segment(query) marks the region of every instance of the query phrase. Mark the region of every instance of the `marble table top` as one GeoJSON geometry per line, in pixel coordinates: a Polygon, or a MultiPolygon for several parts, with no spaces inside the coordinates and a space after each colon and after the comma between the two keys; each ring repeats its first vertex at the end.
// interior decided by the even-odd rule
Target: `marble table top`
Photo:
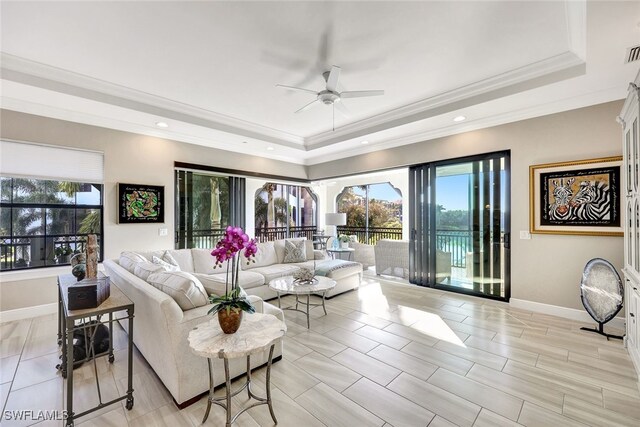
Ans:
{"type": "Polygon", "coordinates": [[[287,328],[284,323],[273,315],[260,313],[249,314],[244,312],[241,326],[235,334],[225,334],[220,328],[217,316],[213,316],[212,319],[195,327],[188,335],[188,341],[192,352],[200,356],[210,358],[234,358],[246,356],[264,351],[284,336],[287,328]]]}
{"type": "Polygon", "coordinates": [[[320,292],[330,290],[336,286],[336,282],[333,280],[323,276],[317,276],[314,278],[318,281],[313,284],[298,284],[294,283],[294,278],[290,276],[274,279],[269,282],[269,288],[281,293],[300,294],[307,294],[315,292],[320,292]]]}

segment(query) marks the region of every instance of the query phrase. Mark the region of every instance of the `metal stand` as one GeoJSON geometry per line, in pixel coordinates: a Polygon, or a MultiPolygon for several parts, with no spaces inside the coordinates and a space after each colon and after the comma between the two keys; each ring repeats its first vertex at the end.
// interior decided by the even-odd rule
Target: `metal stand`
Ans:
{"type": "Polygon", "coordinates": [[[270,345],[266,376],[266,398],[259,397],[252,392],[251,387],[251,372],[250,355],[247,356],[247,370],[246,375],[247,379],[244,385],[234,392],[231,391],[231,381],[229,369],[229,363],[227,358],[223,358],[225,374],[225,397],[217,398],[214,397],[214,380],[212,359],[207,357],[209,371],[210,389],[206,411],[202,423],[205,423],[208,418],[212,404],[218,405],[225,409],[226,413],[226,422],[225,427],[230,427],[242,413],[254,407],[265,404],[269,407],[270,414],[275,424],[278,423],[273,410],[270,385],[272,360],[275,344],[270,345]],[[246,387],[248,398],[253,399],[257,401],[239,411],[235,415],[231,416],[231,398],[241,393],[246,387]]]}
{"type": "Polygon", "coordinates": [[[579,329],[591,332],[597,333],[607,338],[608,342],[610,338],[619,339],[623,339],[623,336],[621,336],[605,333],[603,329],[604,324],[602,323],[598,323],[598,327],[596,328],[592,328],[582,327],[579,329]]]}
{"type": "Polygon", "coordinates": [[[102,305],[94,309],[68,310],[65,297],[67,286],[77,280],[71,275],[63,275],[58,277],[59,289],[58,337],[58,344],[62,346],[61,363],[56,366],[67,383],[66,412],[67,416],[65,426],[72,427],[76,419],[85,415],[126,399],[126,409],[131,410],[134,404],[133,389],[133,329],[134,305],[120,290],[111,290],[111,296],[102,305]],[[107,402],[103,402],[100,386],[96,358],[107,355],[110,363],[114,363],[113,344],[113,321],[128,319],[128,385],[126,394],[107,402]],[[93,360],[93,365],[99,402],[97,406],[77,414],[73,412],[73,376],[74,362],[85,362],[93,360]],[[95,354],[94,349],[95,337],[99,324],[109,323],[109,350],[99,354],[95,354]],[[85,338],[85,344],[86,356],[84,360],[74,361],[73,352],[74,331],[82,330],[85,338]],[[127,316],[120,318],[114,318],[113,313],[126,310],[127,316]],[[109,319],[102,322],[102,318],[106,313],[109,319]],[[82,323],[76,326],[76,321],[80,321],[82,323]],[[92,327],[94,331],[87,333],[92,327]],[[95,323],[88,322],[95,319],[95,323]]]}
{"type": "Polygon", "coordinates": [[[325,315],[327,315],[325,304],[325,296],[327,291],[326,290],[322,292],[322,303],[310,303],[310,293],[306,294],[306,311],[298,309],[299,302],[299,296],[300,295],[296,294],[296,304],[294,309],[294,306],[284,307],[284,309],[281,305],[281,296],[280,292],[277,292],[278,296],[278,307],[283,310],[296,311],[305,314],[307,319],[307,328],[310,329],[310,307],[316,307],[321,306],[323,309],[325,315]]]}

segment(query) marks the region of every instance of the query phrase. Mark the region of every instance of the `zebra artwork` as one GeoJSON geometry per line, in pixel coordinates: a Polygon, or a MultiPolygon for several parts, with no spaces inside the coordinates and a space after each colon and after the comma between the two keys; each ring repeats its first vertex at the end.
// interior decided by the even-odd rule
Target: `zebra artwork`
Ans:
{"type": "Polygon", "coordinates": [[[554,220],[564,220],[571,219],[573,212],[572,202],[573,190],[571,186],[574,182],[576,178],[567,178],[569,179],[552,180],[554,202],[549,207],[549,219],[554,220]]]}
{"type": "Polygon", "coordinates": [[[610,212],[611,208],[610,199],[610,186],[603,182],[590,180],[592,181],[581,181],[579,189],[571,202],[573,215],[575,219],[583,221],[601,221],[610,220],[610,212]]]}

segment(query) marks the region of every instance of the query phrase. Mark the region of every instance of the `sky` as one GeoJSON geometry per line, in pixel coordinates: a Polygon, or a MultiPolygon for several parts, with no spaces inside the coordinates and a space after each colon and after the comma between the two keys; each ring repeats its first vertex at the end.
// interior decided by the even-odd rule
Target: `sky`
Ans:
{"type": "MultiPolygon", "coordinates": [[[[452,175],[454,176],[437,177],[437,203],[442,205],[448,210],[468,210],[468,175],[452,175]]],[[[395,201],[408,196],[403,193],[401,197],[394,188],[388,183],[380,183],[378,184],[371,184],[369,188],[369,197],[372,199],[395,201]]],[[[353,191],[357,194],[364,195],[365,192],[356,187],[353,191]]]]}

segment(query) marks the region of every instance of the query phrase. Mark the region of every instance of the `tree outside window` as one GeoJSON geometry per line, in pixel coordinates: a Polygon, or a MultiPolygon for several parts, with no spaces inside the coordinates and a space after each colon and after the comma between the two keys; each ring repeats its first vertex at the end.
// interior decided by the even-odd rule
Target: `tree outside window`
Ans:
{"type": "Polygon", "coordinates": [[[402,239],[402,197],[401,192],[389,183],[379,183],[366,185],[345,187],[337,198],[338,212],[347,214],[347,224],[338,228],[338,233],[357,236],[360,242],[375,244],[380,238],[402,239]]]}

